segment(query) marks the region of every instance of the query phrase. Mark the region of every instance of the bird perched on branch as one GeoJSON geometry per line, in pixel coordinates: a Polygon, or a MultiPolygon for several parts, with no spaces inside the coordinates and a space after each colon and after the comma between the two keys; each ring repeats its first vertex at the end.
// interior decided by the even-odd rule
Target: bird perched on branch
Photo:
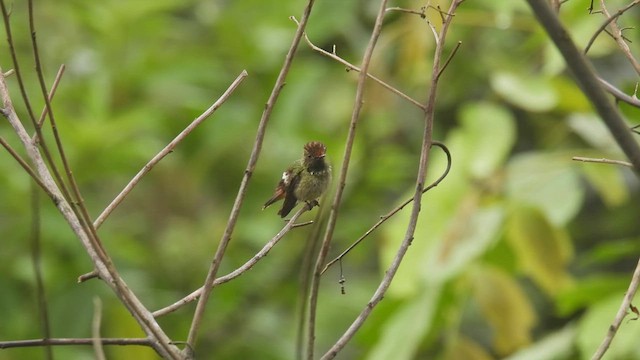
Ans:
{"type": "Polygon", "coordinates": [[[303,157],[292,164],[283,174],[281,179],[278,184],[272,197],[263,205],[263,210],[272,204],[284,198],[283,206],[277,213],[283,218],[288,215],[295,206],[298,201],[304,201],[311,205],[318,202],[316,201],[327,189],[331,179],[331,168],[325,158],[326,154],[326,146],[322,143],[314,141],[307,143],[304,147],[304,152],[303,157]]]}

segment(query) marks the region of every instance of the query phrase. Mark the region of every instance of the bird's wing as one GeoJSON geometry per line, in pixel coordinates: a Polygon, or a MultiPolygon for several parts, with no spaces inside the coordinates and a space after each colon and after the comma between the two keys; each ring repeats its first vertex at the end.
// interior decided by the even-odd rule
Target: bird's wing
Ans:
{"type": "MultiPolygon", "coordinates": [[[[288,174],[286,182],[287,186],[285,187],[284,200],[283,205],[278,214],[283,218],[288,215],[295,206],[297,202],[297,199],[294,192],[298,185],[300,181],[301,175],[302,170],[295,172],[290,172],[288,171],[284,173],[288,174]]],[[[285,177],[283,174],[283,181],[285,177]]]]}

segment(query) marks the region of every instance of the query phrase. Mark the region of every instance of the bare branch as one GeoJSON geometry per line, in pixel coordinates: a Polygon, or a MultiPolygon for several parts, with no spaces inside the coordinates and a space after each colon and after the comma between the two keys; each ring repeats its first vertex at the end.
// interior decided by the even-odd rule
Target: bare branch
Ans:
{"type": "MultiPolygon", "coordinates": [[[[271,239],[264,246],[259,252],[237,269],[226,275],[218,278],[214,281],[213,286],[214,287],[230,281],[240,276],[252,268],[260,260],[265,257],[276,244],[292,229],[301,225],[307,225],[310,223],[295,224],[295,221],[306,211],[311,209],[307,206],[302,206],[292,217],[282,229],[271,239]]],[[[157,318],[166,315],[199,298],[202,292],[203,288],[202,286],[190,294],[171,305],[153,312],[153,316],[157,318]]]]}
{"type": "Polygon", "coordinates": [[[593,67],[576,47],[567,32],[545,0],[527,0],[541,24],[555,43],[562,54],[577,83],[596,109],[617,142],[634,166],[636,172],[640,171],[640,148],[628,130],[627,126],[619,111],[610,100],[600,84],[593,67]]]}
{"type": "Polygon", "coordinates": [[[622,322],[625,317],[634,297],[640,283],[640,259],[637,264],[628,288],[620,306],[612,323],[608,328],[605,338],[603,340],[592,357],[592,360],[598,360],[602,358],[608,349],[622,322]]]}
{"type": "MultiPolygon", "coordinates": [[[[305,40],[311,49],[320,53],[325,56],[330,58],[346,66],[348,70],[359,72],[361,71],[360,68],[350,63],[337,55],[334,47],[332,52],[328,52],[312,43],[308,37],[308,36],[305,32],[304,36],[305,40]]],[[[391,85],[390,85],[377,77],[367,72],[367,76],[385,88],[399,96],[404,99],[410,102],[424,111],[424,106],[420,103],[391,85]]],[[[299,23],[293,16],[289,18],[297,24],[299,23]]]]}
{"type": "MultiPolygon", "coordinates": [[[[413,196],[401,204],[385,215],[381,217],[379,221],[375,224],[353,243],[338,256],[326,264],[321,273],[322,275],[330,267],[337,262],[342,260],[348,253],[366,238],[381,225],[397,213],[414,200],[413,196]]],[[[439,178],[423,190],[423,194],[435,187],[448,175],[452,164],[450,150],[442,143],[434,140],[431,144],[439,147],[444,151],[447,158],[447,165],[445,170],[439,178]]]]}
{"type": "MultiPolygon", "coordinates": [[[[622,33],[622,30],[618,26],[615,21],[611,21],[608,25],[611,31],[609,34],[611,35],[618,45],[618,46],[627,58],[630,63],[636,72],[636,73],[640,74],[640,63],[636,60],[631,51],[622,33]]],[[[601,12],[608,18],[617,18],[619,15],[610,15],[606,7],[604,0],[600,0],[601,8],[601,12]]],[[[634,6],[640,4],[640,0],[634,0],[628,5],[624,8],[619,11],[620,15],[629,9],[634,6]]]]}
{"type": "Polygon", "coordinates": [[[267,102],[259,123],[253,148],[231,212],[225,230],[219,243],[205,280],[203,290],[195,311],[187,339],[187,351],[194,351],[197,335],[206,307],[207,302],[214,284],[218,269],[230,241],[247,191],[248,185],[258,160],[266,130],[267,125],[276,102],[285,84],[285,80],[288,74],[314,4],[316,0],[308,0],[308,2],[293,40],[277,79],[267,102]]]}
{"type": "Polygon", "coordinates": [[[427,110],[425,111],[423,140],[419,166],[416,181],[416,189],[414,194],[412,210],[403,241],[385,275],[372,297],[348,329],[322,357],[322,360],[332,359],[342,350],[364,323],[375,307],[383,298],[391,283],[412,241],[420,212],[422,195],[424,190],[424,182],[426,178],[429,159],[429,150],[431,146],[436,96],[443,50],[448,29],[457,8],[464,0],[454,0],[444,18],[443,25],[438,36],[433,63],[431,83],[428,90],[427,110]]]}
{"type": "MultiPolygon", "coordinates": [[[[47,98],[48,98],[49,102],[51,102],[52,101],[64,73],[66,68],[64,64],[62,64],[59,68],[47,98]]],[[[41,127],[43,123],[48,112],[46,104],[37,122],[38,126],[40,126],[41,127]]]]}
{"type": "Polygon", "coordinates": [[[94,223],[96,229],[100,227],[106,219],[133,189],[137,185],[144,175],[151,171],[151,169],[167,155],[173,151],[175,147],[199,125],[216,111],[220,107],[224,104],[235,90],[248,75],[244,69],[236,78],[223,94],[206,110],[194,120],[163,149],[150,160],[133,178],[125,187],[103,211],[97,218],[94,223]]]}
{"type": "Polygon", "coordinates": [[[96,360],[106,360],[106,359],[102,345],[100,333],[101,322],[102,310],[102,303],[99,297],[94,297],[94,310],[92,324],[92,334],[93,346],[96,360]]]}
{"type": "MultiPolygon", "coordinates": [[[[54,338],[52,339],[38,339],[9,341],[0,341],[0,349],[32,347],[49,346],[73,346],[84,345],[93,346],[95,338],[54,338]]],[[[99,340],[102,345],[135,345],[151,347],[153,342],[146,338],[101,338],[99,340]]]]}
{"type": "Polygon", "coordinates": [[[623,8],[619,10],[612,16],[608,16],[607,18],[595,32],[590,39],[586,46],[584,50],[584,54],[587,54],[593,44],[601,32],[605,30],[607,26],[618,18],[634,6],[640,3],[640,0],[635,0],[623,8]]]}
{"type": "Polygon", "coordinates": [[[600,82],[606,91],[613,95],[616,99],[624,102],[630,105],[640,108],[640,101],[635,95],[628,95],[605,80],[599,77],[598,78],[599,82],[600,82]]]}
{"type": "Polygon", "coordinates": [[[29,165],[4,139],[4,138],[0,136],[0,143],[21,166],[31,177],[38,185],[42,189],[46,192],[49,197],[53,197],[53,195],[31,167],[29,165]]]}
{"type": "Polygon", "coordinates": [[[633,164],[630,163],[625,161],[607,159],[605,158],[596,159],[596,158],[577,157],[573,157],[572,160],[576,161],[587,162],[598,163],[613,164],[625,166],[632,168],[633,168],[633,164]]]}
{"type": "MultiPolygon", "coordinates": [[[[40,194],[35,183],[31,181],[31,187],[30,191],[31,195],[32,229],[31,233],[32,261],[36,283],[36,297],[42,330],[42,334],[45,339],[51,338],[51,329],[49,315],[47,298],[43,279],[41,249],[41,231],[40,208],[40,194]]],[[[44,346],[45,359],[53,360],[53,353],[50,346],[44,346]]]]}

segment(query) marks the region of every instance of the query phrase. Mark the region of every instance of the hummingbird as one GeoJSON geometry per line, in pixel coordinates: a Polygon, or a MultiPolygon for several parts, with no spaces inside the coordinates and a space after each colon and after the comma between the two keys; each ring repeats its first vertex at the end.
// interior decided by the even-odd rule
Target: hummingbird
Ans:
{"type": "Polygon", "coordinates": [[[327,189],[331,179],[331,167],[325,159],[326,153],[326,147],[322,142],[312,141],[304,145],[304,150],[303,157],[295,162],[282,174],[282,178],[277,185],[274,194],[263,206],[263,210],[272,204],[284,198],[283,206],[277,213],[283,218],[288,215],[295,206],[298,201],[304,201],[310,205],[317,204],[317,200],[327,189]]]}

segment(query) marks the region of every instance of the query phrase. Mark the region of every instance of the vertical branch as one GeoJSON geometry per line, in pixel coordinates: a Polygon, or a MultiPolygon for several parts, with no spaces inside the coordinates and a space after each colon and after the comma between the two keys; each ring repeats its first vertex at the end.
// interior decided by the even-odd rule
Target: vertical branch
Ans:
{"type": "Polygon", "coordinates": [[[267,125],[276,102],[285,84],[285,80],[287,76],[301,40],[315,0],[308,0],[307,4],[289,50],[285,58],[283,65],[267,102],[259,123],[256,136],[251,154],[224,232],[217,249],[207,274],[201,295],[197,304],[187,339],[187,347],[188,351],[193,351],[196,341],[198,331],[203,317],[207,302],[211,293],[218,269],[232,236],[248,186],[260,154],[266,130],[267,125]]]}
{"type": "Polygon", "coordinates": [[[363,56],[360,68],[353,110],[346,142],[343,160],[338,181],[338,186],[332,204],[327,226],[316,262],[311,282],[311,286],[309,300],[309,315],[307,333],[307,359],[312,360],[314,355],[315,337],[315,324],[317,309],[318,296],[322,269],[326,260],[335,227],[345,185],[354,141],[356,133],[356,128],[360,115],[363,104],[365,84],[371,59],[378,39],[381,32],[387,0],[381,0],[379,9],[368,45],[363,56]]]}
{"type": "MultiPolygon", "coordinates": [[[[92,236],[82,224],[82,220],[64,196],[55,181],[38,148],[27,132],[15,111],[3,73],[0,68],[0,96],[2,100],[2,112],[14,130],[27,152],[29,158],[34,165],[39,178],[47,193],[82,244],[96,267],[101,277],[130,312],[150,339],[151,346],[162,356],[169,359],[180,359],[178,350],[163,331],[150,313],[128,287],[113,265],[110,258],[97,247],[92,236]]],[[[7,14],[4,4],[0,1],[3,6],[3,14],[7,14]]]]}
{"type": "MultiPolygon", "coordinates": [[[[96,249],[99,253],[103,253],[103,257],[106,257],[106,253],[96,233],[96,229],[93,225],[68,162],[57,127],[51,103],[51,98],[52,94],[49,94],[45,83],[37,42],[34,17],[33,0],[28,0],[28,19],[31,36],[31,41],[35,67],[40,89],[45,103],[45,109],[44,116],[48,114],[52,131],[55,141],[59,156],[64,168],[69,186],[71,187],[75,201],[71,200],[64,182],[59,178],[59,185],[67,199],[70,199],[70,204],[73,210],[77,214],[82,226],[90,237],[96,249]]],[[[34,125],[38,134],[38,141],[43,142],[42,133],[39,132],[41,122],[34,120],[34,125]]],[[[56,170],[56,167],[51,160],[51,167],[56,170]]]]}
{"type": "Polygon", "coordinates": [[[443,15],[443,25],[437,37],[433,63],[431,83],[429,88],[424,121],[425,123],[422,146],[411,215],[404,238],[391,264],[387,270],[383,279],[370,300],[348,329],[322,357],[323,360],[333,359],[347,344],[361,327],[378,303],[382,300],[392,281],[413,239],[419,215],[429,159],[429,152],[432,142],[432,134],[437,87],[444,67],[441,68],[442,55],[448,29],[457,8],[464,0],[453,0],[447,13],[443,15]]]}
{"type": "MultiPolygon", "coordinates": [[[[21,73],[20,66],[14,46],[9,13],[3,0],[0,0],[0,8],[3,17],[9,50],[12,60],[16,77],[19,87],[21,95],[29,117],[35,129],[37,136],[38,142],[33,144],[39,144],[46,160],[50,167],[54,178],[60,186],[62,193],[66,199],[70,199],[69,194],[66,188],[49,150],[34,114],[21,73]]],[[[3,107],[7,107],[3,100],[3,107]]],[[[8,90],[6,94],[8,97],[8,90]]]]}
{"type": "MultiPolygon", "coordinates": [[[[319,221],[323,218],[323,211],[318,211],[314,221],[315,225],[313,232],[305,243],[304,256],[300,265],[299,278],[298,302],[299,306],[298,313],[298,320],[296,336],[295,359],[304,359],[305,334],[305,330],[307,310],[307,301],[310,290],[312,269],[314,265],[313,260],[317,252],[322,233],[322,228],[324,224],[319,221]]],[[[319,210],[323,210],[327,207],[323,207],[319,210]]]]}
{"type": "Polygon", "coordinates": [[[100,330],[101,326],[102,310],[102,303],[99,297],[94,297],[94,310],[92,322],[92,340],[95,357],[95,359],[100,360],[106,360],[101,340],[101,334],[100,330]]]}
{"type": "MultiPolygon", "coordinates": [[[[31,181],[31,190],[30,188],[31,198],[32,226],[31,238],[32,252],[32,260],[36,282],[36,295],[43,337],[45,339],[51,339],[51,334],[48,310],[48,304],[44,284],[42,273],[41,254],[41,236],[40,205],[39,190],[35,183],[31,181]]],[[[53,359],[53,355],[51,346],[44,346],[45,358],[50,360],[53,359]]]]}

